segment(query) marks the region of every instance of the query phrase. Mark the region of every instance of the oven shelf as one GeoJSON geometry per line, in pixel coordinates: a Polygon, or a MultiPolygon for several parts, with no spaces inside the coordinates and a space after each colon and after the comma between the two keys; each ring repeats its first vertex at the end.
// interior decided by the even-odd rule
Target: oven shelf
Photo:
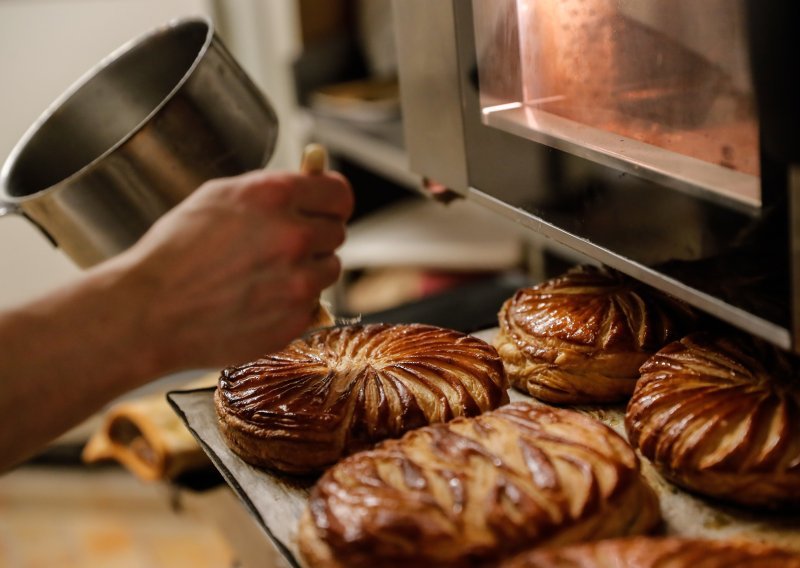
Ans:
{"type": "Polygon", "coordinates": [[[470,188],[466,198],[496,212],[548,239],[567,247],[592,260],[607,265],[684,301],[725,322],[762,338],[784,349],[793,349],[792,338],[788,323],[774,323],[790,316],[782,307],[781,296],[789,291],[780,289],[782,278],[777,274],[770,272],[769,259],[756,248],[743,250],[741,257],[732,255],[725,259],[711,259],[694,263],[690,261],[659,263],[649,266],[639,263],[568,231],[526,210],[511,205],[474,188],[470,188]],[[728,297],[739,302],[745,302],[746,309],[728,301],[728,297]],[[768,284],[759,288],[750,285],[754,282],[768,284]],[[770,314],[771,318],[763,317],[759,313],[770,314]],[[742,284],[741,290],[736,289],[737,284],[742,284]],[[762,272],[759,267],[766,267],[762,272]]]}

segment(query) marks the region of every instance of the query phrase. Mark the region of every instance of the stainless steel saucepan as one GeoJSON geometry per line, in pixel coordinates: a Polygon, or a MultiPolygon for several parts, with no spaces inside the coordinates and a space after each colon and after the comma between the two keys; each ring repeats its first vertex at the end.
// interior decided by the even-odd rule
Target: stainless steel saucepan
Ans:
{"type": "Polygon", "coordinates": [[[174,21],[126,44],[106,58],[59,98],[33,125],[14,148],[0,172],[0,215],[23,214],[80,266],[88,267],[117,253],[134,243],[154,221],[208,179],[233,175],[265,166],[273,153],[278,131],[278,119],[268,100],[243,71],[216,36],[211,22],[201,17],[174,21]]]}

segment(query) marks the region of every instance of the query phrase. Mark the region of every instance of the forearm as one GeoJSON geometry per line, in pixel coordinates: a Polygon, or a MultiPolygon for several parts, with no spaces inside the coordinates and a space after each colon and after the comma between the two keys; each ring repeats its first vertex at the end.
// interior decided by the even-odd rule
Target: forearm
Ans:
{"type": "Polygon", "coordinates": [[[131,300],[127,271],[118,263],[88,273],[86,278],[55,293],[0,315],[0,453],[0,471],[24,459],[119,395],[152,379],[159,370],[138,319],[142,306],[129,305],[131,300]]]}
{"type": "Polygon", "coordinates": [[[163,217],[131,248],[87,273],[79,282],[37,301],[0,315],[0,471],[23,459],[124,392],[169,373],[190,368],[220,368],[280,349],[308,327],[321,290],[335,281],[341,267],[333,252],[344,241],[345,223],[353,209],[352,193],[345,179],[331,174],[307,176],[253,172],[242,176],[208,182],[163,217]]]}

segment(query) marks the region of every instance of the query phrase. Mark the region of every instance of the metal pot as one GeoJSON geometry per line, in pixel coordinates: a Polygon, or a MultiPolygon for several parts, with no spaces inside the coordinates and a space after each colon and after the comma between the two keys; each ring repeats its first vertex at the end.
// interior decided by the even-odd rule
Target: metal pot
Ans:
{"type": "Polygon", "coordinates": [[[273,153],[279,124],[272,106],[218,39],[209,20],[196,18],[173,21],[123,46],[93,68],[46,111],[15,146],[0,172],[0,215],[23,214],[80,266],[89,267],[129,247],[163,214],[208,179],[232,175],[264,167],[273,153]]]}

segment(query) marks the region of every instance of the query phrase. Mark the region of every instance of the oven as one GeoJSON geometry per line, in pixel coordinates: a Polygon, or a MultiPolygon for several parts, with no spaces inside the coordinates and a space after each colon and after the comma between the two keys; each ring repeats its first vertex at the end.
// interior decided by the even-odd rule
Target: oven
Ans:
{"type": "Polygon", "coordinates": [[[792,27],[798,8],[790,1],[670,0],[394,0],[394,8],[405,134],[411,170],[530,229],[546,245],[567,249],[587,261],[605,264],[677,297],[715,317],[788,350],[800,351],[800,166],[800,94],[795,82],[800,73],[792,27]]]}

